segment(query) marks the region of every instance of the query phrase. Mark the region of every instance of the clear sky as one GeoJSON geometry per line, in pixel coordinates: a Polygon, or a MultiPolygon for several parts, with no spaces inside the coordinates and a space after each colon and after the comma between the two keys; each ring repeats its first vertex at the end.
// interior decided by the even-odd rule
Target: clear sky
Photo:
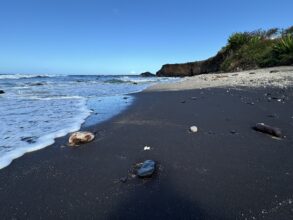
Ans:
{"type": "Polygon", "coordinates": [[[157,72],[164,63],[177,63],[204,59],[215,54],[220,48],[226,44],[227,37],[232,33],[238,31],[249,31],[260,28],[280,27],[284,28],[293,25],[293,0],[154,0],[0,0],[0,73],[33,73],[72,74],[120,74],[139,73],[143,71],[157,72]]]}

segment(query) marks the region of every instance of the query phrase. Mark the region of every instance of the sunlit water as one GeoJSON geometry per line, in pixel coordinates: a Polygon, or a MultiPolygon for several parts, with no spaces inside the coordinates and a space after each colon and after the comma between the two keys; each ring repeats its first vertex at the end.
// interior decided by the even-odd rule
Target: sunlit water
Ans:
{"type": "Polygon", "coordinates": [[[127,107],[133,102],[133,97],[128,94],[141,91],[151,85],[155,83],[170,81],[176,79],[151,77],[146,78],[135,76],[47,76],[25,75],[0,75],[0,89],[6,92],[0,95],[0,169],[9,165],[13,159],[17,158],[28,152],[34,151],[45,147],[53,143],[55,138],[63,136],[71,132],[79,130],[84,121],[87,127],[88,126],[104,121],[116,115],[127,107]],[[86,120],[89,116],[90,120],[86,120]]]}

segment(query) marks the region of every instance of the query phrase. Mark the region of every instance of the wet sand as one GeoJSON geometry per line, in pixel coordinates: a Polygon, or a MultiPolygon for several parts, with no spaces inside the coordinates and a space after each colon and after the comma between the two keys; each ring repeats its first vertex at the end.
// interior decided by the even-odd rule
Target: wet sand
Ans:
{"type": "Polygon", "coordinates": [[[0,207],[1,219],[213,219],[293,219],[293,213],[293,110],[293,88],[240,88],[235,89],[215,88],[160,92],[150,91],[135,94],[135,102],[128,110],[106,122],[86,129],[97,133],[95,141],[75,149],[65,146],[67,137],[58,139],[54,145],[42,150],[30,153],[14,161],[7,168],[0,170],[0,207]],[[151,158],[158,163],[156,174],[150,179],[133,178],[129,172],[134,164],[151,158]],[[273,139],[268,135],[254,131],[251,127],[260,121],[282,129],[286,137],[281,140],[273,139]],[[198,133],[189,133],[188,128],[195,124],[199,129],[198,133]],[[150,151],[143,151],[145,145],[152,147],[150,151]],[[118,180],[123,177],[129,177],[125,183],[118,180]]]}

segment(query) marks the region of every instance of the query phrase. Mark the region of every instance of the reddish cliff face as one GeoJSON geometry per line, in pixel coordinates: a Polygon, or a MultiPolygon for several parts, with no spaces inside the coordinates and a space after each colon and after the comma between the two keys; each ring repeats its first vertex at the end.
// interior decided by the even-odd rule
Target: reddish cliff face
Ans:
{"type": "Polygon", "coordinates": [[[223,62],[225,58],[225,54],[221,52],[220,51],[217,55],[208,59],[203,61],[193,62],[181,64],[167,64],[162,67],[156,74],[158,76],[176,76],[178,77],[198,75],[200,74],[216,72],[220,71],[220,67],[223,62]]]}

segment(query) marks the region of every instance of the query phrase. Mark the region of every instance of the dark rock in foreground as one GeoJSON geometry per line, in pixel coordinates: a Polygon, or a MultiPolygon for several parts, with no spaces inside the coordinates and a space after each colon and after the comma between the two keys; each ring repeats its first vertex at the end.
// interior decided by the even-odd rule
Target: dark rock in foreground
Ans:
{"type": "Polygon", "coordinates": [[[260,132],[269,134],[273,136],[281,138],[282,137],[283,137],[281,130],[279,128],[273,127],[269,125],[267,125],[263,123],[259,123],[253,128],[257,131],[261,131],[260,132]]]}
{"type": "Polygon", "coordinates": [[[155,161],[151,160],[146,160],[142,165],[137,171],[137,175],[142,178],[147,177],[151,177],[155,170],[155,165],[156,165],[155,161]]]}
{"type": "Polygon", "coordinates": [[[4,94],[5,92],[2,90],[0,90],[0,94],[4,94]]]}
{"type": "Polygon", "coordinates": [[[140,76],[145,77],[155,77],[156,75],[149,72],[143,72],[145,73],[141,73],[140,76]]]}

